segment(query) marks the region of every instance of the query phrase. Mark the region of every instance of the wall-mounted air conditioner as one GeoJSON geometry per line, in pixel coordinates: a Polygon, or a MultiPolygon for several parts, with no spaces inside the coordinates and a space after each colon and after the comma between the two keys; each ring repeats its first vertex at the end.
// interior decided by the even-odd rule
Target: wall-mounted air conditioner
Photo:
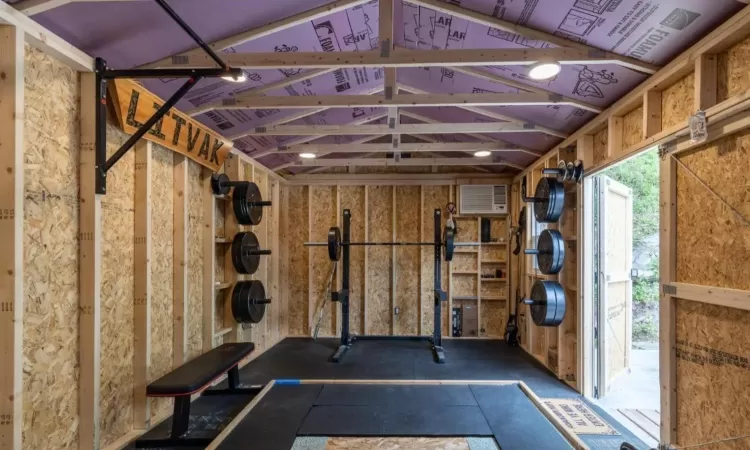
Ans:
{"type": "Polygon", "coordinates": [[[463,185],[459,186],[460,192],[459,197],[460,201],[459,205],[460,209],[459,214],[463,215],[470,214],[503,214],[507,213],[507,185],[463,185]]]}

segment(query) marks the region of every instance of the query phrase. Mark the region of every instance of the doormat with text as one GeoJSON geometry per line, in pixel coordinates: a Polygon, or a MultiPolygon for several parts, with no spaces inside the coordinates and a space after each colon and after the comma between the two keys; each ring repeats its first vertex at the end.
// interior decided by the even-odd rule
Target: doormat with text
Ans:
{"type": "Polygon", "coordinates": [[[582,401],[578,399],[541,399],[543,406],[547,411],[555,416],[565,428],[573,433],[580,435],[619,435],[619,433],[600,417],[587,405],[582,401]]]}

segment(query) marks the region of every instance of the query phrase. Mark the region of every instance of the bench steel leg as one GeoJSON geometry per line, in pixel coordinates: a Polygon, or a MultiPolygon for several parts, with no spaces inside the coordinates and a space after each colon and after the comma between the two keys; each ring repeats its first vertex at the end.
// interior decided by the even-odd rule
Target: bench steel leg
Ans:
{"type": "Polygon", "coordinates": [[[191,396],[186,395],[184,396],[175,397],[172,421],[172,428],[170,437],[173,439],[177,439],[187,431],[189,423],[190,413],[191,396]]]}

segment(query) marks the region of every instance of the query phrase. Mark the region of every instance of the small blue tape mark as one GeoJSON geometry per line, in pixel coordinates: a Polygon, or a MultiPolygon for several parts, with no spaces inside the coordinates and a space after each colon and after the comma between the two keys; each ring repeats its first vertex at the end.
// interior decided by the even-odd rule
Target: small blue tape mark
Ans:
{"type": "Polygon", "coordinates": [[[301,384],[301,380],[299,379],[277,379],[274,384],[277,385],[299,385],[301,384]]]}

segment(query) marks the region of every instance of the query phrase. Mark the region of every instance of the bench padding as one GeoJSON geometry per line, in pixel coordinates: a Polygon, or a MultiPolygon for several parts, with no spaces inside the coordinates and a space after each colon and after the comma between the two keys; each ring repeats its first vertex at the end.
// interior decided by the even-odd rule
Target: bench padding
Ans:
{"type": "Polygon", "coordinates": [[[254,350],[254,343],[226,343],[196,358],[149,384],[147,388],[147,395],[152,397],[157,396],[166,396],[170,397],[190,395],[201,390],[206,387],[213,381],[234,367],[254,350]]]}

